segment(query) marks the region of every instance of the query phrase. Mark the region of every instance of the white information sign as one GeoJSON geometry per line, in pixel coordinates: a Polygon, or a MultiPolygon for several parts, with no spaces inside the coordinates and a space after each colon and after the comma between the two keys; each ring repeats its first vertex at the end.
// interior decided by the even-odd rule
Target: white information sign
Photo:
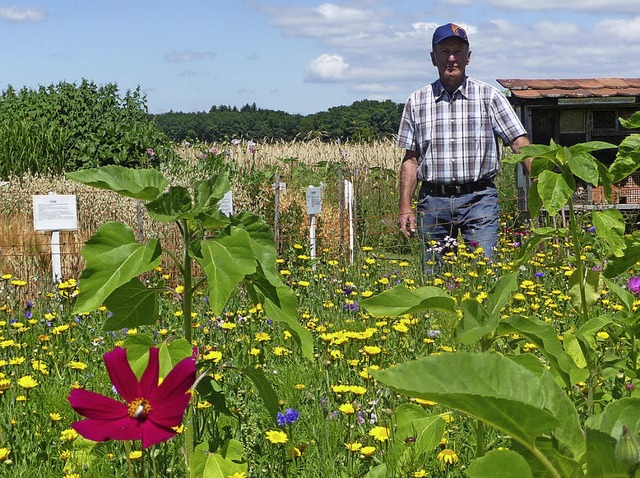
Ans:
{"type": "Polygon", "coordinates": [[[320,187],[309,186],[306,191],[306,207],[308,215],[315,215],[321,213],[322,199],[322,188],[320,187]]]}
{"type": "Polygon", "coordinates": [[[52,195],[37,195],[33,196],[33,207],[34,231],[48,231],[77,230],[77,216],[76,195],[52,195]]]}
{"type": "Polygon", "coordinates": [[[232,192],[230,189],[222,198],[219,203],[219,210],[227,216],[233,215],[233,199],[232,192]]]}

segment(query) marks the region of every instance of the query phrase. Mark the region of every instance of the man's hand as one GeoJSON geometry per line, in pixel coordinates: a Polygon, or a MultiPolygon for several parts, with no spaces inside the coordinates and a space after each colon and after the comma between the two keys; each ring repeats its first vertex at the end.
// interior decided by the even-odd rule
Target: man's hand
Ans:
{"type": "Polygon", "coordinates": [[[407,212],[400,212],[398,219],[398,225],[400,229],[404,236],[408,238],[415,236],[416,228],[416,220],[415,215],[413,211],[407,212]]]}

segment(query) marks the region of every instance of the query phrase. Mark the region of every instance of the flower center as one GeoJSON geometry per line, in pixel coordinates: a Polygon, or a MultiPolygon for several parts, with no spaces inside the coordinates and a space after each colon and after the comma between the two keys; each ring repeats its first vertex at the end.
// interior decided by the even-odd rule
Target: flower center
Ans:
{"type": "Polygon", "coordinates": [[[143,398],[136,398],[128,404],[128,415],[132,418],[140,419],[144,419],[150,412],[152,408],[147,400],[143,398]]]}

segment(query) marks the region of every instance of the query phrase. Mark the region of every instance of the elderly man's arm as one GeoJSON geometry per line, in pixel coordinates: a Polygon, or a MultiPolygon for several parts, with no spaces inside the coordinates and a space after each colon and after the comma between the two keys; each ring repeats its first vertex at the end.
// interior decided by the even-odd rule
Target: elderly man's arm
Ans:
{"type": "Polygon", "coordinates": [[[400,170],[400,198],[398,224],[402,232],[406,237],[410,237],[414,235],[416,230],[416,219],[415,214],[411,207],[414,194],[417,187],[417,181],[418,160],[419,152],[408,150],[405,153],[400,170]]]}
{"type": "MultiPolygon", "coordinates": [[[[513,152],[517,154],[521,153],[520,149],[525,146],[530,145],[530,141],[528,139],[526,135],[522,135],[513,140],[510,146],[513,152]]],[[[531,170],[532,158],[529,157],[524,159],[523,163],[526,173],[529,174],[531,170]]]]}

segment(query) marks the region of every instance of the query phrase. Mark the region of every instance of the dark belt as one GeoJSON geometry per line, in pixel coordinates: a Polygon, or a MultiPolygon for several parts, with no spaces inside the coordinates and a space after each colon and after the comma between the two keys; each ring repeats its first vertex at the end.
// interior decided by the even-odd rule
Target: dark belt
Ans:
{"type": "Polygon", "coordinates": [[[431,195],[456,196],[463,194],[467,194],[483,190],[489,187],[494,187],[493,181],[487,179],[470,183],[458,184],[442,184],[427,182],[424,186],[431,195]]]}

